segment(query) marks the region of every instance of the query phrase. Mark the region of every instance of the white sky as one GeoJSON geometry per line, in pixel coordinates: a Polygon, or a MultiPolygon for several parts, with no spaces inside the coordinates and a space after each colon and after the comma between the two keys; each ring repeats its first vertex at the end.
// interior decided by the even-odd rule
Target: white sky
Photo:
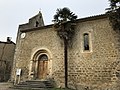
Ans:
{"type": "Polygon", "coordinates": [[[29,18],[30,18],[38,13],[40,9],[43,15],[43,18],[46,25],[51,24],[52,24],[53,16],[55,13],[57,8],[60,8],[67,7],[73,12],[77,15],[78,15],[78,18],[82,18],[84,17],[96,15],[100,14],[104,14],[106,12],[105,9],[109,7],[109,3],[108,0],[0,0],[0,41],[6,41],[7,36],[8,37],[12,37],[12,41],[16,42],[16,37],[19,24],[23,24],[28,22],[29,18]]]}

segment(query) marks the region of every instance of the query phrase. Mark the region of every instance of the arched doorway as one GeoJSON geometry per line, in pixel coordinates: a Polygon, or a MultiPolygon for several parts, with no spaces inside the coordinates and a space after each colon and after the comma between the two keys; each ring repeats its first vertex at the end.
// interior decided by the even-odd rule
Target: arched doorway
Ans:
{"type": "Polygon", "coordinates": [[[40,79],[45,79],[47,77],[48,71],[48,56],[44,54],[43,54],[39,56],[38,61],[37,74],[37,78],[40,79]]]}
{"type": "Polygon", "coordinates": [[[35,50],[34,51],[32,54],[30,64],[29,73],[29,77],[30,81],[32,79],[37,79],[42,80],[40,79],[44,80],[47,79],[47,78],[52,76],[52,57],[51,52],[47,49],[41,49],[37,48],[39,49],[35,50]]]}

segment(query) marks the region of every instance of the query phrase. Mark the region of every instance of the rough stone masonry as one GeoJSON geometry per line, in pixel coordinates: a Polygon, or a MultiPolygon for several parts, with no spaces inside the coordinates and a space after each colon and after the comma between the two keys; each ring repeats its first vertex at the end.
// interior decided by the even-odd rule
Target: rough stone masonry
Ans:
{"type": "MultiPolygon", "coordinates": [[[[110,24],[110,22],[107,16],[105,15],[100,15],[96,16],[90,17],[76,20],[75,34],[71,44],[70,45],[68,49],[68,87],[83,90],[120,90],[120,84],[119,86],[120,76],[120,32],[116,30],[113,30],[110,24]],[[88,40],[87,46],[88,44],[90,49],[86,50],[84,49],[86,40],[88,40]],[[88,38],[86,39],[85,34],[88,38]]],[[[57,33],[53,27],[53,25],[49,25],[45,26],[43,23],[42,17],[40,13],[37,17],[41,16],[41,19],[39,20],[35,17],[34,17],[30,19],[32,23],[32,24],[27,23],[19,26],[18,34],[17,39],[16,50],[15,54],[13,70],[12,75],[12,80],[16,80],[16,70],[20,68],[22,70],[20,78],[20,81],[32,80],[37,79],[41,80],[40,75],[42,78],[43,73],[45,77],[42,80],[51,80],[55,82],[57,87],[64,87],[64,46],[63,41],[58,37],[57,33]],[[47,64],[40,64],[41,61],[41,63],[45,62],[43,58],[43,62],[41,58],[42,54],[47,56],[47,64]],[[36,18],[39,22],[40,26],[36,28],[36,21],[35,23],[36,18]],[[45,68],[46,70],[41,69],[41,68],[45,68]],[[42,74],[40,73],[43,72],[42,74]]]]}

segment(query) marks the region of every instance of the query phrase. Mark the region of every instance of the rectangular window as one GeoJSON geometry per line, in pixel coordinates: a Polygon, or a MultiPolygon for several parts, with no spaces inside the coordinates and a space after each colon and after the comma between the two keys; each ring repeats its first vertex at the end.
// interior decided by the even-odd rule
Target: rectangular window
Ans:
{"type": "Polygon", "coordinates": [[[89,50],[90,50],[89,39],[89,35],[90,34],[86,33],[83,35],[84,41],[84,51],[89,50]]]}

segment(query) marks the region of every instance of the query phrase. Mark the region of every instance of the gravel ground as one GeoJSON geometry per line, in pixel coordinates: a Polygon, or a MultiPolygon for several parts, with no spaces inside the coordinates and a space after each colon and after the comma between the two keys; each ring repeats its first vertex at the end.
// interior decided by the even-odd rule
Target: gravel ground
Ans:
{"type": "Polygon", "coordinates": [[[6,82],[0,82],[0,90],[15,90],[17,89],[8,88],[11,87],[14,85],[12,83],[6,82]]]}

